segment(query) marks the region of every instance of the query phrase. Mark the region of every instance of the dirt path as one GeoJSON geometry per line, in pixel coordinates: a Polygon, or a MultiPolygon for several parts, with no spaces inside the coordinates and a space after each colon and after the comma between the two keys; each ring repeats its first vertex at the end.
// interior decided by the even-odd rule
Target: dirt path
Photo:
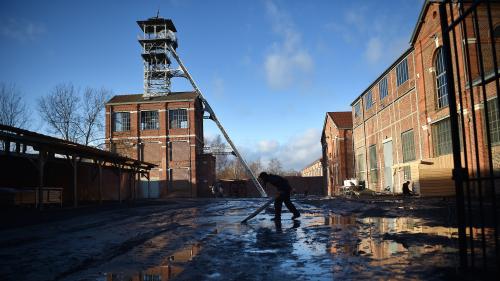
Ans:
{"type": "Polygon", "coordinates": [[[291,221],[289,212],[284,214],[281,226],[269,220],[273,215],[271,207],[244,226],[239,222],[266,199],[247,200],[191,200],[176,204],[159,204],[105,211],[49,223],[0,231],[0,280],[243,280],[289,280],[376,279],[442,279],[452,274],[456,255],[456,229],[439,216],[448,217],[446,205],[421,201],[409,202],[359,202],[340,200],[296,200],[302,212],[301,220],[291,221]],[[441,208],[441,212],[420,212],[419,205],[441,208]]]}

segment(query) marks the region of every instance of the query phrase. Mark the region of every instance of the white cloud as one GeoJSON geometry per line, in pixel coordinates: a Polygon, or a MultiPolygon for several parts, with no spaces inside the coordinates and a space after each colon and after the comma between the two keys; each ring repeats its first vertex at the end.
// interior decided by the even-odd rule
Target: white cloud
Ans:
{"type": "Polygon", "coordinates": [[[251,147],[247,146],[242,148],[243,153],[249,162],[258,159],[260,159],[263,165],[266,166],[272,158],[277,158],[282,164],[284,169],[289,169],[300,170],[321,156],[321,152],[320,137],[321,133],[319,129],[308,129],[308,130],[293,136],[281,143],[275,140],[261,140],[251,147]]]}
{"type": "Polygon", "coordinates": [[[263,141],[259,141],[257,145],[257,151],[260,153],[269,153],[274,151],[278,148],[279,144],[277,141],[273,140],[261,140],[263,141]]]}
{"type": "Polygon", "coordinates": [[[264,61],[264,68],[268,85],[273,89],[278,90],[283,90],[298,84],[308,84],[309,80],[314,69],[314,63],[312,58],[308,51],[301,44],[302,40],[302,36],[291,20],[288,14],[280,10],[276,4],[271,1],[266,1],[266,10],[272,23],[271,25],[274,32],[280,37],[280,41],[273,43],[264,61]]]}
{"type": "Polygon", "coordinates": [[[46,30],[43,24],[33,22],[23,19],[15,19],[11,18],[6,20],[0,20],[0,34],[1,36],[21,41],[29,41],[37,39],[38,37],[46,32],[46,30]]]}
{"type": "Polygon", "coordinates": [[[379,61],[382,56],[383,52],[381,39],[377,37],[373,37],[368,40],[365,52],[365,55],[367,59],[370,63],[375,63],[379,61]]]}

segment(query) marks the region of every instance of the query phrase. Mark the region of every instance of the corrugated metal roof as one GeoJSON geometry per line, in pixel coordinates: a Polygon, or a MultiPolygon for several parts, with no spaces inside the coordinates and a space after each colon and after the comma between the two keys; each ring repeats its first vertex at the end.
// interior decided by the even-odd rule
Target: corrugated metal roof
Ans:
{"type": "Polygon", "coordinates": [[[338,128],[352,128],[353,126],[352,116],[352,112],[348,111],[344,112],[328,112],[328,114],[332,119],[338,128]]]}
{"type": "Polygon", "coordinates": [[[165,101],[188,100],[195,100],[199,95],[195,92],[172,92],[167,95],[159,96],[153,96],[146,99],[142,94],[117,95],[111,98],[106,104],[117,104],[138,103],[143,103],[160,102],[165,101]]]}

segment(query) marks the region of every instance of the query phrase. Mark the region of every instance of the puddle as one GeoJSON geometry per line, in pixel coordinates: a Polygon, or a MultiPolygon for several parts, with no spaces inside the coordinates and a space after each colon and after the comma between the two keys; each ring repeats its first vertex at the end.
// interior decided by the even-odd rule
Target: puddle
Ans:
{"type": "Polygon", "coordinates": [[[430,226],[422,219],[406,217],[393,218],[377,217],[359,218],[353,215],[345,216],[332,213],[325,213],[312,211],[304,212],[299,220],[283,219],[281,224],[276,224],[271,220],[272,214],[263,213],[257,218],[244,225],[239,224],[239,217],[233,217],[229,220],[227,216],[243,216],[243,210],[229,210],[224,217],[220,216],[199,219],[196,223],[199,227],[215,229],[204,238],[174,253],[158,265],[133,274],[117,273],[107,273],[101,281],[126,281],[133,280],[148,281],[171,280],[183,272],[182,278],[189,280],[224,279],[244,279],[250,276],[259,276],[263,279],[271,280],[277,279],[328,280],[354,276],[377,279],[382,276],[415,279],[415,272],[423,272],[420,277],[433,277],[426,275],[426,270],[437,266],[450,267],[456,262],[457,250],[457,229],[453,227],[439,226],[430,226]],[[193,263],[189,270],[185,270],[189,263],[193,263]],[[253,269],[248,273],[248,267],[253,269]]]}
{"type": "Polygon", "coordinates": [[[191,261],[195,256],[199,254],[202,248],[201,242],[195,244],[189,245],[174,253],[164,260],[160,265],[146,269],[146,270],[131,274],[125,273],[106,273],[104,277],[97,280],[102,281],[129,281],[133,280],[148,281],[166,281],[171,280],[182,272],[184,271],[185,264],[191,261]]]}

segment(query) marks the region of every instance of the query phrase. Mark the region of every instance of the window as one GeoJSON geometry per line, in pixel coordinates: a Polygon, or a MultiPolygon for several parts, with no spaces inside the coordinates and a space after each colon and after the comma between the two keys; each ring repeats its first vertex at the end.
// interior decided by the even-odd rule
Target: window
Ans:
{"type": "Polygon", "coordinates": [[[401,134],[402,144],[403,162],[406,162],[411,161],[416,159],[415,151],[414,134],[413,130],[410,130],[405,132],[401,134]]]}
{"type": "Polygon", "coordinates": [[[489,100],[487,105],[488,109],[488,116],[489,126],[490,136],[490,140],[492,144],[500,144],[500,117],[498,109],[498,102],[496,97],[495,99],[489,100]]]}
{"type": "Polygon", "coordinates": [[[407,59],[405,58],[404,60],[399,63],[396,67],[397,85],[398,86],[399,86],[408,80],[408,68],[407,59]]]}
{"type": "Polygon", "coordinates": [[[365,107],[367,110],[371,108],[373,106],[372,91],[369,91],[365,96],[365,107]]]}
{"type": "Polygon", "coordinates": [[[365,167],[365,158],[364,154],[358,154],[357,157],[357,166],[358,176],[359,180],[366,180],[366,179],[365,172],[366,174],[365,167]]]}
{"type": "Polygon", "coordinates": [[[169,110],[169,120],[170,128],[188,128],[188,124],[187,109],[175,109],[173,110],[169,110]]]}
{"type": "Polygon", "coordinates": [[[432,125],[432,135],[434,151],[435,156],[438,156],[452,153],[452,145],[451,134],[450,119],[448,118],[438,122],[432,125]]]}
{"type": "Polygon", "coordinates": [[[359,116],[360,114],[360,102],[359,102],[355,104],[354,107],[354,116],[355,118],[359,116]]]}
{"type": "Polygon", "coordinates": [[[158,111],[141,111],[141,130],[155,130],[159,129],[158,111]]]}
{"type": "Polygon", "coordinates": [[[404,166],[403,168],[404,178],[405,182],[407,180],[411,180],[411,167],[409,166],[404,166]]]}
{"type": "Polygon", "coordinates": [[[369,154],[370,174],[370,182],[373,183],[377,183],[378,179],[377,157],[376,145],[373,145],[369,147],[369,154]]]}
{"type": "Polygon", "coordinates": [[[386,75],[379,83],[379,94],[380,100],[384,99],[388,94],[387,80],[387,76],[386,75]]]}
{"type": "Polygon", "coordinates": [[[118,132],[129,131],[130,129],[130,113],[128,112],[113,112],[112,116],[113,122],[113,132],[118,132]]]}
{"type": "Polygon", "coordinates": [[[446,71],[444,63],[443,49],[439,48],[437,52],[435,63],[436,75],[437,100],[437,109],[442,108],[448,106],[448,94],[447,90],[446,71]]]}

